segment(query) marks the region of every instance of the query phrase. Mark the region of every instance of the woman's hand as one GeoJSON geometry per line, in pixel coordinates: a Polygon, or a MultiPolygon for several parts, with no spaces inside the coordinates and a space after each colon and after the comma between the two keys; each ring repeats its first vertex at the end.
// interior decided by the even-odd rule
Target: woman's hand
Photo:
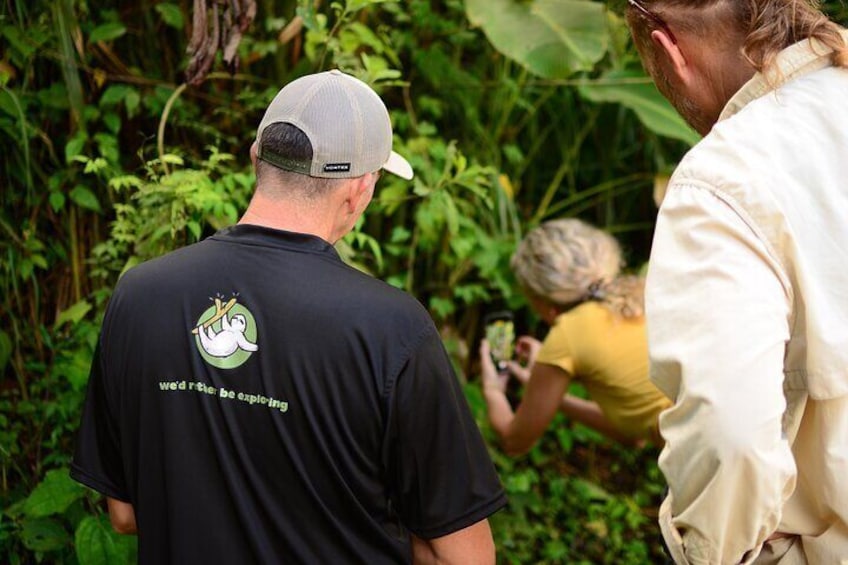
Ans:
{"type": "Polygon", "coordinates": [[[525,386],[529,380],[538,353],[542,345],[540,341],[530,336],[520,336],[516,342],[515,351],[518,361],[510,360],[507,365],[510,373],[525,386]]]}
{"type": "Polygon", "coordinates": [[[483,339],[480,344],[479,351],[481,366],[481,378],[484,392],[491,390],[505,394],[509,377],[509,373],[505,372],[502,373],[498,371],[491,357],[491,349],[487,340],[483,339]]]}
{"type": "MultiPolygon", "coordinates": [[[[516,378],[521,378],[515,369],[522,375],[526,374],[528,384],[517,412],[514,412],[510,402],[505,393],[510,375],[510,371],[498,371],[491,356],[491,347],[485,339],[480,342],[479,350],[481,366],[481,377],[484,395],[487,405],[489,422],[500,438],[502,448],[508,455],[517,455],[527,452],[543,434],[556,414],[563,395],[568,387],[570,375],[562,369],[554,365],[542,364],[532,367],[532,378],[529,378],[530,368],[511,361],[508,367],[516,378]]],[[[529,363],[533,362],[540,347],[538,340],[524,336],[516,343],[518,355],[529,363]]]]}

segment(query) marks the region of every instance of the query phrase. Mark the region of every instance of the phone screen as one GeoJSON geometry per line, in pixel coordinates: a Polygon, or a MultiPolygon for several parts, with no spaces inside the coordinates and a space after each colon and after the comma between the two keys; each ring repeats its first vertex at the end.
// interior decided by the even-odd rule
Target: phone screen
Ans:
{"type": "Polygon", "coordinates": [[[505,369],[507,361],[512,358],[515,337],[513,318],[511,312],[497,312],[486,316],[485,337],[489,343],[492,357],[499,370],[505,369]]]}

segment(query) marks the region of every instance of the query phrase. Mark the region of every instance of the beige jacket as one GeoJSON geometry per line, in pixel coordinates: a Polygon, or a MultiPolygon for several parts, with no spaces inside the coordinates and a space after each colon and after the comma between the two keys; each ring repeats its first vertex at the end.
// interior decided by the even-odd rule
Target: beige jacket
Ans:
{"type": "Polygon", "coordinates": [[[712,132],[688,153],[672,177],[658,217],[649,270],[646,301],[652,381],[676,402],[660,416],[660,430],[667,442],[659,461],[671,492],[661,508],[660,523],[667,543],[677,563],[848,563],[848,70],[831,67],[828,49],[805,41],[782,51],[771,87],[762,75],[755,76],[730,101],[712,132]],[[763,544],[775,531],[790,536],[763,544]]]}

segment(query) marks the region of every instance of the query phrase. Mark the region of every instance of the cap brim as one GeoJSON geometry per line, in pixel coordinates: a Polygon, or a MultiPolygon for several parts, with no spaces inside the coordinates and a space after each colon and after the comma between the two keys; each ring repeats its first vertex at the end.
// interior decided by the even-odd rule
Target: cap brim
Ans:
{"type": "Polygon", "coordinates": [[[406,180],[411,180],[414,175],[412,167],[406,159],[395,152],[391,151],[389,158],[381,168],[406,180]]]}

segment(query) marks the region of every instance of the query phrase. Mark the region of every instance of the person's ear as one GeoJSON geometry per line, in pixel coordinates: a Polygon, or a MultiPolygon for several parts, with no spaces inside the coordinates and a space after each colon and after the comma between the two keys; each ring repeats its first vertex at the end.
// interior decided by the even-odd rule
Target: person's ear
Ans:
{"type": "Polygon", "coordinates": [[[661,30],[655,30],[651,32],[651,37],[657,57],[664,57],[667,61],[670,68],[681,82],[688,85],[692,82],[692,74],[693,70],[678,42],[673,41],[667,33],[661,30]]]}
{"type": "Polygon", "coordinates": [[[353,214],[360,210],[364,209],[365,206],[361,206],[363,198],[370,198],[370,174],[366,174],[360,177],[352,179],[347,183],[345,199],[348,213],[353,214]]]}
{"type": "Polygon", "coordinates": [[[249,151],[252,164],[255,170],[258,158],[258,145],[256,141],[254,141],[251,146],[249,151]]]}

